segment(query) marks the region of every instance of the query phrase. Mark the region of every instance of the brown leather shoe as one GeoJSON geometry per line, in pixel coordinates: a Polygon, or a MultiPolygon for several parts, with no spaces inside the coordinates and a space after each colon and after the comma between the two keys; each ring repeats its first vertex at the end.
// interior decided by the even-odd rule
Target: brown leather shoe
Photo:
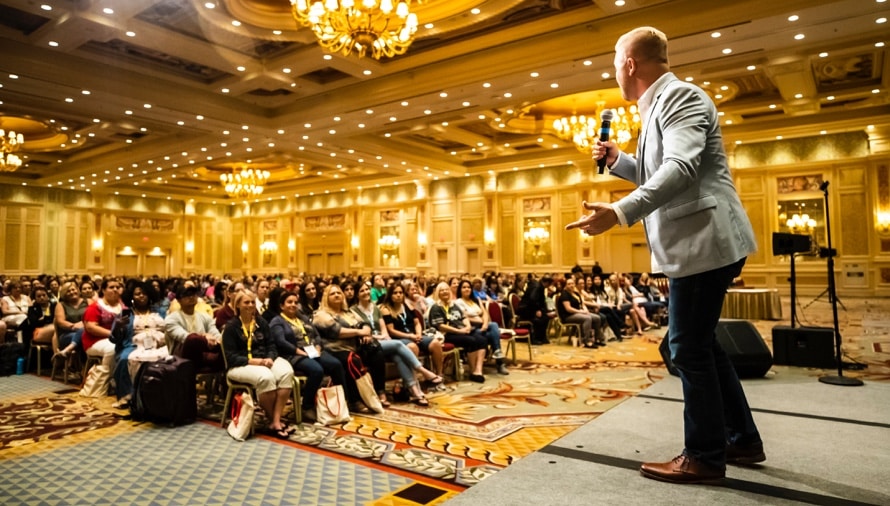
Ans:
{"type": "Polygon", "coordinates": [[[666,482],[684,484],[707,483],[722,480],[725,476],[725,471],[706,465],[687,455],[679,455],[670,462],[662,463],[643,463],[640,468],[640,473],[645,477],[666,482]]]}
{"type": "Polygon", "coordinates": [[[729,444],[726,449],[726,463],[731,464],[748,465],[760,463],[766,460],[762,442],[758,442],[750,445],[745,445],[729,444]]]}

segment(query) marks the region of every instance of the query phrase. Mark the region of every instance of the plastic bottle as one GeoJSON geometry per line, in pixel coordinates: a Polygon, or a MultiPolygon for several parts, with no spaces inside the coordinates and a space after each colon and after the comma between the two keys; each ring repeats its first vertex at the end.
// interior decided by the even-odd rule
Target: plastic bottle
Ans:
{"type": "Polygon", "coordinates": [[[23,375],[24,373],[25,364],[25,360],[22,356],[17,359],[16,366],[16,374],[19,375],[23,375]]]}

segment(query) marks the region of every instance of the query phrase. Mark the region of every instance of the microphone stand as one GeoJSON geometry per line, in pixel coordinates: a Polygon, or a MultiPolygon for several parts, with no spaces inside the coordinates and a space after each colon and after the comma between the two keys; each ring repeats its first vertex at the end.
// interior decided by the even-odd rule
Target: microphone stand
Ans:
{"type": "Polygon", "coordinates": [[[831,238],[828,190],[829,182],[825,181],[819,186],[824,194],[825,207],[826,229],[828,247],[827,252],[828,286],[828,293],[830,301],[832,305],[837,369],[837,375],[829,375],[818,377],[819,382],[833,385],[844,386],[862,386],[864,383],[859,378],[843,377],[843,367],[841,349],[841,342],[842,340],[839,328],[836,290],[834,272],[834,259],[835,253],[832,247],[831,238]]]}

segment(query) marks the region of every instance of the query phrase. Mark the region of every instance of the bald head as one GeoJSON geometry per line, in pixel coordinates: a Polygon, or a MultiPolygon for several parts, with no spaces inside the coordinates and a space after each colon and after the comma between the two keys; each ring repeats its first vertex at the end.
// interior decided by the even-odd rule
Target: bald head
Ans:
{"type": "Polygon", "coordinates": [[[638,100],[657,79],[669,71],[666,36],[660,31],[651,27],[639,27],[628,32],[620,37],[616,44],[615,51],[615,76],[625,100],[634,101],[638,100]]]}

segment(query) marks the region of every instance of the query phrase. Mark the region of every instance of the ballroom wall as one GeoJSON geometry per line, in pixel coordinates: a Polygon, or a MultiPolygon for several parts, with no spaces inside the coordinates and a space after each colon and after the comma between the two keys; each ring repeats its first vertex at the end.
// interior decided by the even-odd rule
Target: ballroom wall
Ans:
{"type": "MultiPolygon", "coordinates": [[[[591,168],[568,165],[490,175],[478,175],[420,183],[263,201],[249,204],[219,205],[19,186],[0,185],[0,272],[10,275],[53,273],[105,273],[166,276],[190,273],[404,272],[475,273],[490,270],[517,272],[566,272],[576,263],[589,268],[596,260],[608,271],[649,271],[649,253],[640,224],[592,238],[562,228],[577,218],[582,200],[615,200],[633,190],[631,184],[606,176],[597,176],[591,168]]],[[[771,255],[772,232],[789,232],[786,221],[794,210],[811,210],[815,226],[811,231],[820,246],[827,246],[822,183],[828,182],[828,204],[833,246],[837,251],[835,274],[840,295],[888,295],[890,289],[890,153],[877,153],[866,132],[851,133],[732,146],[728,153],[739,192],[756,231],[760,249],[748,261],[743,274],[746,286],[773,287],[788,292],[789,257],[771,255]]],[[[803,296],[819,294],[828,285],[826,260],[815,255],[796,259],[798,290],[803,296]]]]}

